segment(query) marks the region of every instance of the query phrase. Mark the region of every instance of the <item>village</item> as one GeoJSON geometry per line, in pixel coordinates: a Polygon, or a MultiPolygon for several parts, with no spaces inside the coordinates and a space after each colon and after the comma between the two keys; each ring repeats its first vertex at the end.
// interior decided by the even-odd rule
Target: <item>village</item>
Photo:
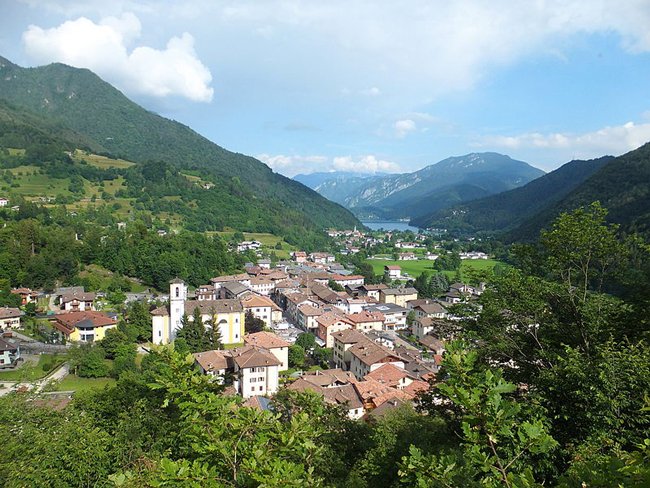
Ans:
{"type": "MultiPolygon", "coordinates": [[[[202,327],[218,336],[218,348],[192,352],[197,369],[225,386],[226,392],[241,395],[246,405],[267,409],[274,394],[283,388],[318,393],[326,402],[344,407],[352,419],[365,418],[416,400],[418,392],[427,389],[439,370],[446,343],[459,331],[459,317],[454,314],[455,305],[475,302],[484,289],[485,282],[476,286],[454,281],[439,298],[420,297],[412,281],[399,265],[384,265],[382,276],[371,280],[337,261],[331,252],[290,252],[291,259],[273,262],[262,255],[259,241],[241,241],[233,252],[255,251],[259,256],[256,263],[249,263],[241,274],[218,276],[192,290],[182,279],[169,282],[169,293],[157,296],[130,294],[127,300],[143,299],[150,305],[151,343],[140,344],[138,351],[144,355],[153,348],[173,344],[183,329],[194,320],[200,320],[202,327]]],[[[40,315],[49,321],[56,345],[46,346],[63,348],[75,344],[99,344],[119,326],[119,313],[101,310],[106,296],[77,287],[61,287],[45,297],[49,311],[40,315]]],[[[21,363],[21,344],[28,349],[34,345],[21,342],[21,320],[26,313],[20,308],[0,307],[0,328],[4,332],[0,344],[0,369],[14,368],[21,363]]],[[[355,230],[327,232],[342,248],[341,256],[358,252],[355,246],[381,245],[382,240],[355,230]]],[[[44,300],[42,293],[25,288],[10,290],[19,297],[23,309],[44,300]]],[[[394,249],[418,249],[423,260],[433,260],[422,243],[398,239],[394,249]]],[[[482,253],[468,253],[463,259],[483,259],[482,253]]]]}

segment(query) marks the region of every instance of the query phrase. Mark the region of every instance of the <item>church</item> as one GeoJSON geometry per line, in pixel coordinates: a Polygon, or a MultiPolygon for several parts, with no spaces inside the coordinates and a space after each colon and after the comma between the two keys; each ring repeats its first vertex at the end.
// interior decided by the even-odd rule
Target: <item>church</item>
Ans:
{"type": "Polygon", "coordinates": [[[244,308],[239,299],[187,300],[187,286],[180,278],[170,281],[169,305],[157,308],[151,312],[152,318],[153,344],[167,344],[174,341],[177,333],[180,328],[183,315],[187,315],[188,319],[192,320],[194,311],[197,307],[200,311],[204,324],[211,323],[219,327],[223,344],[237,344],[243,342],[245,317],[244,308]]]}

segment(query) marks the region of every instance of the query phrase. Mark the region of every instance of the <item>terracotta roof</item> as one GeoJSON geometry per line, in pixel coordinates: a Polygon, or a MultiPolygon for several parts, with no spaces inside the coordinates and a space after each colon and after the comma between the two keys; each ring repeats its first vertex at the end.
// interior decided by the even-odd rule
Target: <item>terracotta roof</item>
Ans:
{"type": "Polygon", "coordinates": [[[389,270],[401,270],[401,267],[396,265],[388,265],[384,267],[389,270]]]}
{"type": "Polygon", "coordinates": [[[20,310],[21,309],[15,308],[2,307],[1,309],[0,307],[0,319],[13,318],[23,316],[24,314],[25,313],[20,310]]]}
{"type": "Polygon", "coordinates": [[[316,386],[323,387],[329,387],[352,383],[356,382],[356,379],[353,373],[336,368],[337,369],[322,370],[304,373],[302,379],[316,386]]]}
{"type": "Polygon", "coordinates": [[[411,287],[406,287],[408,288],[390,288],[382,290],[380,291],[386,295],[394,295],[398,296],[413,295],[413,294],[417,295],[417,291],[416,289],[411,287]]]}
{"type": "Polygon", "coordinates": [[[388,286],[387,285],[382,283],[383,284],[365,284],[360,286],[362,287],[368,291],[372,291],[384,289],[388,288],[388,286]]]}
{"type": "Polygon", "coordinates": [[[433,303],[422,304],[413,308],[415,309],[419,309],[426,314],[432,314],[447,313],[447,309],[439,302],[431,302],[433,303]]]}
{"type": "Polygon", "coordinates": [[[262,411],[268,410],[272,410],[271,401],[270,399],[265,397],[259,396],[252,396],[242,403],[243,407],[253,408],[262,411]]]}
{"type": "Polygon", "coordinates": [[[349,409],[356,409],[363,408],[363,403],[353,384],[345,385],[322,389],[323,396],[325,401],[334,404],[346,406],[349,409]]]}
{"type": "Polygon", "coordinates": [[[250,279],[250,284],[251,286],[256,285],[275,285],[275,281],[269,278],[263,277],[255,277],[250,279]]]}
{"type": "Polygon", "coordinates": [[[371,342],[364,334],[359,331],[355,329],[347,329],[334,333],[333,336],[334,340],[342,343],[343,344],[356,344],[362,342],[371,342]]]}
{"type": "Polygon", "coordinates": [[[245,308],[260,307],[270,307],[274,310],[281,310],[279,306],[269,298],[252,293],[246,296],[245,296],[240,299],[243,307],[245,308]]]}
{"type": "Polygon", "coordinates": [[[103,327],[117,324],[117,320],[101,312],[93,311],[77,311],[58,314],[54,316],[55,322],[55,327],[65,333],[71,332],[74,328],[79,326],[86,327],[103,327]]]}
{"type": "Polygon", "coordinates": [[[413,399],[418,393],[422,391],[426,391],[429,387],[429,383],[425,381],[419,380],[415,380],[403,389],[402,391],[408,395],[413,399]]]}
{"type": "Polygon", "coordinates": [[[205,371],[216,371],[228,369],[228,364],[227,357],[225,356],[223,351],[213,350],[193,354],[196,361],[205,371]]]}
{"type": "Polygon", "coordinates": [[[321,315],[326,312],[321,308],[318,308],[308,304],[303,304],[298,307],[298,309],[303,315],[310,316],[317,316],[321,315]]]}
{"type": "Polygon", "coordinates": [[[403,369],[389,363],[388,363],[367,374],[364,378],[370,378],[388,386],[395,387],[399,385],[400,381],[408,377],[409,377],[408,373],[403,369]]]}
{"type": "Polygon", "coordinates": [[[350,354],[358,358],[363,363],[369,366],[382,362],[395,361],[400,361],[403,359],[391,351],[391,350],[372,341],[367,341],[369,342],[360,343],[353,345],[349,350],[350,354]]]}
{"type": "Polygon", "coordinates": [[[154,316],[166,316],[171,315],[169,311],[168,306],[161,306],[151,311],[150,314],[154,316]]]}
{"type": "Polygon", "coordinates": [[[84,301],[82,302],[91,301],[95,301],[95,293],[87,292],[82,293],[74,293],[66,294],[62,295],[61,299],[61,303],[66,303],[74,301],[84,301]]]}
{"type": "Polygon", "coordinates": [[[231,356],[240,369],[258,367],[278,366],[282,364],[274,355],[267,350],[253,346],[248,345],[232,350],[231,352],[231,356]]]}
{"type": "Polygon", "coordinates": [[[268,350],[277,348],[288,347],[290,346],[290,344],[274,333],[265,331],[249,334],[244,336],[244,343],[247,345],[261,347],[268,350]]]}
{"type": "Polygon", "coordinates": [[[317,317],[316,320],[317,322],[325,327],[329,327],[339,322],[342,322],[351,326],[354,324],[348,319],[332,311],[331,312],[327,312],[317,317]]]}
{"type": "Polygon", "coordinates": [[[345,317],[354,323],[383,322],[385,321],[385,316],[380,312],[373,312],[365,310],[357,313],[345,315],[347,316],[345,317]]]}
{"type": "Polygon", "coordinates": [[[383,396],[396,390],[373,379],[366,379],[363,381],[359,381],[354,384],[354,386],[358,393],[361,398],[365,401],[369,401],[375,398],[383,396]]]}
{"type": "Polygon", "coordinates": [[[0,339],[0,351],[15,351],[18,349],[18,345],[1,338],[0,339]]]}
{"type": "Polygon", "coordinates": [[[215,277],[210,280],[213,283],[223,283],[230,282],[245,281],[250,279],[249,275],[245,273],[234,275],[226,275],[215,277]]]}

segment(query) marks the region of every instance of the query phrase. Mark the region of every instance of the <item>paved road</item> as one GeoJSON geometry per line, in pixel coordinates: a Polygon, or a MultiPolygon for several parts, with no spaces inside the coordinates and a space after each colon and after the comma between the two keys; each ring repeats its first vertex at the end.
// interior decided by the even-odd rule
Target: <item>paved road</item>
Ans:
{"type": "Polygon", "coordinates": [[[0,389],[0,396],[2,396],[23,387],[28,390],[38,393],[42,392],[45,387],[50,383],[54,381],[59,381],[69,374],[69,365],[67,362],[45,377],[41,379],[31,382],[5,381],[0,381],[5,387],[0,389]]]}

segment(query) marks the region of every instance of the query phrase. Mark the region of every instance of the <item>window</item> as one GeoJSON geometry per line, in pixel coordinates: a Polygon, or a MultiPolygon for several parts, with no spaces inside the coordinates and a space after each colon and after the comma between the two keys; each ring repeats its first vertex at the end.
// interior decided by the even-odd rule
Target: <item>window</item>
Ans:
{"type": "Polygon", "coordinates": [[[162,335],[162,331],[159,330],[158,333],[159,331],[158,336],[161,337],[162,335]]]}
{"type": "Polygon", "coordinates": [[[259,391],[263,391],[263,386],[260,386],[259,389],[259,391]]]}
{"type": "Polygon", "coordinates": [[[175,290],[175,295],[178,299],[180,291],[179,287],[176,287],[175,290]]]}
{"type": "Polygon", "coordinates": [[[249,382],[252,383],[256,382],[257,380],[257,378],[250,378],[249,382]]]}

